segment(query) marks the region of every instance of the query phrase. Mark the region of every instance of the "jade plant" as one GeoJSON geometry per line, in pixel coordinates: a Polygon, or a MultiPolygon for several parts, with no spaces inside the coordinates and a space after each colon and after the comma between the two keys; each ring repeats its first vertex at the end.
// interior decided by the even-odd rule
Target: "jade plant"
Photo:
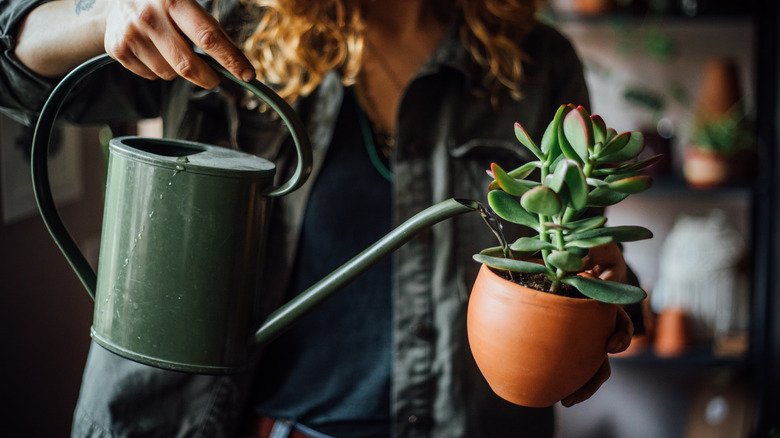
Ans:
{"type": "Polygon", "coordinates": [[[605,226],[607,217],[586,214],[590,207],[603,208],[620,202],[630,195],[647,190],[652,184],[652,179],[639,172],[657,161],[660,155],[638,161],[637,157],[645,144],[641,132],[618,133],[607,126],[599,115],[590,115],[583,106],[562,105],[548,126],[540,143],[536,143],[519,123],[515,124],[515,134],[520,143],[538,158],[508,172],[493,162],[489,174],[494,178],[487,195],[489,206],[501,219],[530,228],[536,233],[533,237],[521,237],[509,245],[499,231],[500,246],[487,249],[474,256],[475,260],[499,271],[503,271],[513,280],[513,273],[542,274],[549,280],[549,292],[557,293],[568,284],[586,297],[607,303],[628,304],[641,301],[647,296],[640,287],[578,275],[583,270],[584,258],[591,248],[601,245],[634,241],[651,238],[653,233],[641,226],[605,226]],[[528,261],[535,257],[540,253],[542,262],[528,261]]]}

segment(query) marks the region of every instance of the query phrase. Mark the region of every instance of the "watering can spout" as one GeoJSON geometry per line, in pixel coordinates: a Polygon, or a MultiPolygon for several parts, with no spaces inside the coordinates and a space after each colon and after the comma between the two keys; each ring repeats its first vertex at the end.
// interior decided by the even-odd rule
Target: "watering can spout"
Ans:
{"type": "Polygon", "coordinates": [[[383,258],[396,250],[414,237],[419,232],[439,222],[467,212],[479,211],[483,208],[481,204],[471,200],[452,198],[431,206],[412,217],[368,248],[322,279],[271,314],[254,335],[253,342],[258,345],[265,344],[280,335],[309,311],[364,272],[368,270],[383,258]]]}

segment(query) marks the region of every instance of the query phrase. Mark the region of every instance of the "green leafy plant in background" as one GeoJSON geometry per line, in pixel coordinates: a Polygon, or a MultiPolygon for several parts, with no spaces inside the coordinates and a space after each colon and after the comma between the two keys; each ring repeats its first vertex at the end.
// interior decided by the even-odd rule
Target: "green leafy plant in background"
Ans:
{"type": "Polygon", "coordinates": [[[636,158],[645,145],[641,132],[618,133],[607,126],[599,115],[591,115],[582,106],[562,105],[548,126],[540,143],[536,143],[520,124],[515,124],[515,134],[520,143],[534,154],[537,159],[508,172],[493,162],[490,172],[494,179],[489,188],[488,203],[496,214],[505,221],[525,226],[537,232],[535,237],[521,237],[510,245],[502,241],[502,246],[487,249],[474,256],[475,260],[497,270],[506,271],[511,279],[513,272],[545,275],[551,283],[549,292],[555,293],[564,285],[572,286],[588,297],[607,303],[626,304],[642,301],[647,294],[636,286],[577,275],[584,267],[583,258],[591,248],[601,245],[641,240],[652,237],[652,232],[640,226],[624,226],[606,227],[607,218],[603,216],[583,216],[588,207],[605,207],[619,203],[631,194],[643,192],[652,186],[652,178],[638,173],[657,161],[660,155],[640,161],[636,158]],[[541,264],[526,259],[539,253],[543,256],[541,264]]]}
{"type": "Polygon", "coordinates": [[[726,156],[730,156],[740,151],[753,148],[755,144],[754,128],[745,111],[737,106],[719,117],[712,119],[701,119],[693,121],[692,140],[692,145],[698,149],[707,150],[726,156]]]}

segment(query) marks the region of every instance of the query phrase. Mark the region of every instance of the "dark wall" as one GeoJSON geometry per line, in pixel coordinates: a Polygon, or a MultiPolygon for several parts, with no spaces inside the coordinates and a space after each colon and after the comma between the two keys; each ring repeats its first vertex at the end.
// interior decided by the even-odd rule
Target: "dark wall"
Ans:
{"type": "MultiPolygon", "coordinates": [[[[1,344],[0,369],[3,380],[0,399],[0,435],[10,437],[63,437],[69,435],[72,414],[78,394],[82,371],[89,344],[89,328],[91,324],[92,301],[48,234],[38,214],[9,225],[0,225],[0,328],[4,336],[1,344]]],[[[78,243],[83,246],[90,241],[95,245],[100,232],[102,205],[103,161],[95,130],[90,129],[82,136],[85,143],[81,147],[84,194],[81,200],[59,207],[63,219],[78,243]]]]}

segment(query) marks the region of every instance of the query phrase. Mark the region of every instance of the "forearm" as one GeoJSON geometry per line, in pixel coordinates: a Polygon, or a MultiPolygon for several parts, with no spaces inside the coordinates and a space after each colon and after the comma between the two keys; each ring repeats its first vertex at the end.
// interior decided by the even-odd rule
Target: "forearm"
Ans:
{"type": "Polygon", "coordinates": [[[59,0],[44,4],[32,9],[18,29],[14,54],[18,60],[35,73],[45,77],[55,78],[63,75],[88,59],[104,52],[104,41],[105,25],[104,6],[108,0],[59,0]]]}

